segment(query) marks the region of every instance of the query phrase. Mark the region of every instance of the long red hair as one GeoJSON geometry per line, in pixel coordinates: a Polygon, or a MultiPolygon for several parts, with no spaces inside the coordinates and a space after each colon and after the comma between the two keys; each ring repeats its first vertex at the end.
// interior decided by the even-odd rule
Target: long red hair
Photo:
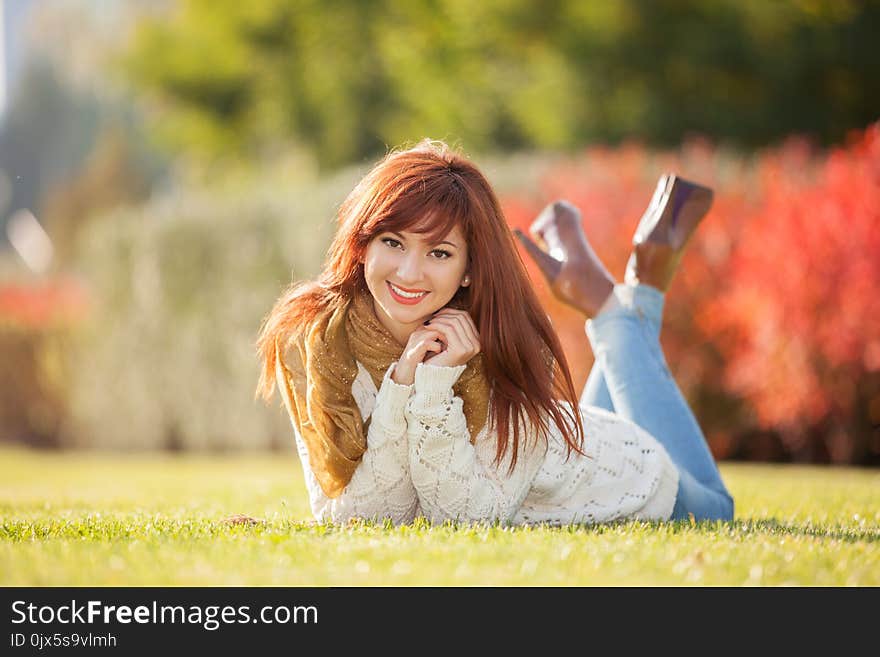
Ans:
{"type": "Polygon", "coordinates": [[[275,340],[282,344],[300,328],[308,325],[321,313],[348,302],[357,290],[367,290],[361,261],[372,238],[381,231],[414,231],[438,242],[457,224],[468,243],[470,287],[460,288],[450,304],[468,311],[478,328],[486,372],[492,389],[489,426],[497,431],[496,463],[511,449],[511,470],[521,449],[520,421],[539,428],[535,435],[545,439],[551,421],[556,424],[570,449],[582,453],[583,427],[578,409],[578,399],[561,344],[535,293],[492,187],[475,165],[442,142],[425,139],[409,150],[390,152],[359,182],[338,210],[338,228],[318,280],[291,284],[281,295],[262,324],[256,346],[262,369],[256,394],[270,401],[275,387],[275,340]],[[569,405],[558,405],[557,400],[566,400],[569,405]]]}

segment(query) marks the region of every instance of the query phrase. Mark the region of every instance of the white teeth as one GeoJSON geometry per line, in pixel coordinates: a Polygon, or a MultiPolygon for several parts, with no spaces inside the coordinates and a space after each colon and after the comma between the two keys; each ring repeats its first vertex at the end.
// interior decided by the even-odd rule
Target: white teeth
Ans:
{"type": "Polygon", "coordinates": [[[389,283],[394,292],[402,297],[407,298],[412,298],[412,299],[421,297],[427,294],[427,292],[415,293],[406,292],[395,286],[389,283]]]}

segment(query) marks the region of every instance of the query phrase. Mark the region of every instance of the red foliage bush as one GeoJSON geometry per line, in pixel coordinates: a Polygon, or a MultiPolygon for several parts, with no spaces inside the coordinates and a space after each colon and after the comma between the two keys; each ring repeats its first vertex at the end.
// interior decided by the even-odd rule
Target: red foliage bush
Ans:
{"type": "MultiPolygon", "coordinates": [[[[691,244],[669,292],[662,339],[669,364],[707,433],[716,455],[859,463],[880,462],[880,314],[874,294],[880,282],[880,124],[875,124],[829,153],[815,152],[805,140],[795,138],[750,160],[733,156],[700,139],[689,143],[678,153],[654,153],[632,144],[616,149],[595,148],[550,170],[537,197],[510,197],[503,200],[510,225],[524,230],[545,203],[564,197],[582,209],[587,236],[614,275],[622,279],[632,234],[661,172],[671,171],[716,189],[713,207],[691,244]]],[[[552,299],[537,270],[525,257],[537,289],[567,348],[576,382],[584,383],[592,362],[581,316],[552,299]]]]}
{"type": "Polygon", "coordinates": [[[726,264],[726,281],[721,293],[701,310],[698,322],[704,334],[722,337],[718,344],[725,357],[723,383],[726,390],[749,401],[758,427],[777,430],[790,450],[809,458],[816,450],[836,462],[862,462],[880,453],[876,428],[880,418],[880,305],[876,296],[880,275],[880,124],[875,124],[817,162],[798,144],[764,156],[758,164],[761,201],[748,218],[747,230],[726,264]]]}
{"type": "Polygon", "coordinates": [[[0,285],[0,328],[32,331],[44,329],[61,324],[74,323],[84,317],[88,309],[88,300],[84,286],[71,278],[60,278],[33,285],[10,283],[0,285]]]}
{"type": "Polygon", "coordinates": [[[0,374],[0,442],[21,442],[34,446],[58,446],[60,437],[59,429],[67,413],[63,368],[59,354],[64,348],[64,336],[88,311],[88,301],[84,288],[72,279],[60,278],[33,285],[7,283],[0,286],[0,360],[3,364],[0,374]]]}

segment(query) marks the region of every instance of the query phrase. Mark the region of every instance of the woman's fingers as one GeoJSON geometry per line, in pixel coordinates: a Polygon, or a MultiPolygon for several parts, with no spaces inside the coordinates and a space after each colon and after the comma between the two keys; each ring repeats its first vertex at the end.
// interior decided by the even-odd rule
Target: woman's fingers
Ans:
{"type": "Polygon", "coordinates": [[[460,310],[445,308],[438,312],[435,317],[447,317],[454,320],[473,344],[479,349],[480,343],[479,333],[473,320],[469,313],[460,310]]]}
{"type": "Polygon", "coordinates": [[[464,326],[468,334],[479,350],[481,344],[477,328],[471,316],[467,313],[463,313],[461,317],[464,326]]]}
{"type": "Polygon", "coordinates": [[[449,318],[436,318],[431,321],[430,326],[436,328],[442,332],[446,338],[447,344],[447,348],[456,353],[467,351],[469,341],[463,336],[460,328],[449,318]]]}
{"type": "Polygon", "coordinates": [[[423,362],[427,361],[439,353],[441,353],[446,349],[445,338],[442,333],[436,329],[418,329],[423,334],[418,343],[418,348],[414,358],[415,362],[423,362]]]}
{"type": "Polygon", "coordinates": [[[470,317],[465,313],[461,313],[449,317],[455,323],[460,335],[466,343],[468,343],[474,351],[479,350],[479,339],[470,317]]]}
{"type": "Polygon", "coordinates": [[[432,338],[428,338],[425,340],[424,347],[426,351],[430,351],[437,352],[443,351],[445,347],[444,343],[440,337],[434,337],[432,338]]]}
{"type": "Polygon", "coordinates": [[[438,316],[431,320],[430,327],[435,327],[444,332],[447,339],[447,348],[455,353],[459,353],[465,355],[475,355],[479,350],[479,341],[474,339],[470,336],[462,317],[443,316],[438,316]]]}
{"type": "Polygon", "coordinates": [[[443,343],[444,335],[442,331],[433,328],[431,329],[419,329],[420,335],[418,336],[416,344],[418,349],[423,351],[430,350],[435,351],[443,349],[443,343]]]}

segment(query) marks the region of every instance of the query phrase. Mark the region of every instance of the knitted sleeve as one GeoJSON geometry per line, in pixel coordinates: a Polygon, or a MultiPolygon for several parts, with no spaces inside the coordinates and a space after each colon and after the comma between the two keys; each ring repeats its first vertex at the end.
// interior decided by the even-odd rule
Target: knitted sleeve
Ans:
{"type": "Polygon", "coordinates": [[[419,511],[417,494],[410,480],[404,408],[414,386],[399,385],[390,378],[395,362],[386,372],[377,394],[371,380],[368,391],[362,381],[370,375],[355,380],[352,392],[362,412],[373,406],[367,433],[367,447],[350,481],[341,494],[334,498],[327,497],[310,468],[307,448],[294,423],[294,433],[313,515],[319,521],[346,522],[351,519],[390,520],[395,524],[410,523],[419,511]]]}
{"type": "Polygon", "coordinates": [[[444,367],[421,363],[416,368],[413,393],[406,405],[406,412],[410,470],[423,514],[434,522],[449,520],[472,522],[509,522],[522,503],[543,460],[543,451],[536,447],[522,449],[515,468],[509,473],[509,460],[494,465],[495,442],[485,430],[480,433],[475,446],[471,442],[461,398],[454,396],[452,387],[466,366],[444,367]]]}

